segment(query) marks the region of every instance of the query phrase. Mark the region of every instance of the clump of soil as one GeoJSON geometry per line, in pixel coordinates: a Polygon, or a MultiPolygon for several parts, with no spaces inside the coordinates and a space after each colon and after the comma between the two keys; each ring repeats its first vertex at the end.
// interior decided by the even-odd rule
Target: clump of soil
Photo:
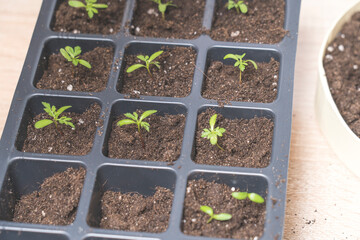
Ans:
{"type": "Polygon", "coordinates": [[[257,63],[258,70],[253,67],[250,63],[242,73],[242,84],[239,83],[239,76],[240,72],[239,68],[232,65],[226,65],[219,61],[211,62],[206,74],[206,77],[203,85],[202,96],[208,99],[214,99],[220,101],[231,101],[254,102],[258,102],[267,103],[272,102],[276,99],[279,74],[280,63],[272,58],[271,58],[270,62],[263,62],[257,63]]]}
{"type": "MultiPolygon", "coordinates": [[[[150,124],[150,132],[148,132],[144,129],[141,129],[141,134],[144,140],[145,146],[145,150],[142,146],[141,140],[136,125],[125,125],[120,127],[115,124],[120,120],[126,118],[123,116],[116,118],[112,125],[112,129],[108,143],[108,156],[112,158],[117,158],[139,160],[161,161],[172,162],[177,160],[180,155],[184,129],[185,125],[185,115],[181,114],[175,115],[168,115],[162,116],[154,114],[144,120],[150,124]]],[[[137,110],[139,117],[144,111],[137,110]]]]}
{"type": "MultiPolygon", "coordinates": [[[[141,68],[131,73],[126,73],[125,69],[121,81],[121,85],[118,90],[122,93],[131,95],[137,97],[141,95],[164,96],[169,97],[186,97],[191,91],[191,87],[194,73],[196,58],[196,51],[189,47],[174,47],[176,48],[163,47],[164,52],[160,56],[155,59],[155,61],[159,61],[160,69],[153,65],[150,67],[153,79],[148,73],[146,68],[141,68]]],[[[144,64],[144,62],[138,59],[136,55],[125,55],[126,69],[134,64],[144,64]]]]}
{"type": "Polygon", "coordinates": [[[162,19],[161,12],[159,12],[157,4],[151,1],[137,0],[136,7],[130,29],[131,34],[138,36],[169,38],[175,38],[194,39],[201,35],[202,31],[202,22],[205,5],[205,0],[173,0],[173,2],[177,7],[168,6],[165,15],[165,21],[162,19]]]}
{"type": "Polygon", "coordinates": [[[224,150],[212,145],[208,139],[200,137],[204,128],[209,128],[209,120],[212,115],[216,113],[213,109],[208,109],[204,112],[199,114],[198,118],[193,160],[199,164],[241,167],[256,168],[263,168],[269,165],[271,157],[273,132],[274,124],[272,120],[264,117],[255,117],[251,119],[228,119],[220,114],[217,115],[217,123],[214,125],[225,129],[226,131],[223,136],[218,138],[218,143],[224,150]]]}
{"type": "Polygon", "coordinates": [[[245,14],[239,13],[234,9],[229,10],[224,6],[228,1],[221,0],[217,0],[213,23],[210,36],[215,40],[225,41],[274,44],[280,42],[284,37],[287,32],[283,29],[285,16],[285,0],[270,0],[266,1],[260,0],[245,1],[244,3],[248,6],[248,12],[245,14]]]}
{"type": "MultiPolygon", "coordinates": [[[[91,151],[95,134],[97,127],[102,125],[102,121],[99,119],[101,108],[98,104],[92,104],[87,110],[82,113],[65,112],[60,116],[64,116],[72,118],[71,122],[75,125],[74,131],[71,127],[64,124],[58,124],[58,131],[54,124],[45,127],[37,130],[34,126],[36,122],[42,119],[50,119],[48,113],[42,113],[34,117],[30,122],[27,128],[27,136],[24,142],[22,149],[23,152],[29,152],[72,155],[85,155],[91,151]]],[[[71,111],[70,107],[67,111],[71,111]]]]}
{"type": "Polygon", "coordinates": [[[171,190],[161,187],[156,187],[156,193],[152,196],[144,196],[137,193],[124,193],[109,191],[105,192],[101,200],[101,204],[102,216],[100,224],[101,228],[121,230],[130,231],[159,233],[167,230],[171,209],[171,208],[174,195],[171,190]]]}
{"type": "Polygon", "coordinates": [[[105,89],[110,74],[111,66],[113,59],[113,48],[109,47],[97,47],[91,51],[81,54],[80,58],[89,62],[93,68],[89,69],[80,64],[75,67],[72,63],[68,61],[59,53],[50,55],[43,74],[42,78],[36,83],[36,87],[40,89],[46,89],[70,91],[100,92],[105,89]]]}
{"type": "Polygon", "coordinates": [[[332,96],[343,118],[353,132],[360,138],[360,55],[360,11],[354,14],[349,22],[345,23],[339,33],[329,45],[325,54],[323,61],[324,68],[332,96]]]}
{"type": "MultiPolygon", "coordinates": [[[[266,209],[266,204],[258,204],[253,202],[248,199],[244,200],[237,200],[231,196],[232,191],[230,187],[226,185],[213,182],[208,182],[203,179],[198,180],[192,180],[188,182],[187,193],[185,198],[182,229],[185,234],[189,235],[221,238],[244,239],[252,239],[259,238],[263,235],[266,209]],[[224,213],[228,213],[232,215],[232,219],[225,221],[219,221],[213,220],[209,223],[206,223],[210,216],[199,210],[201,205],[209,206],[213,209],[215,214],[224,213]]],[[[240,191],[240,189],[235,189],[235,191],[240,191]]]]}
{"type": "Polygon", "coordinates": [[[65,172],[57,173],[50,177],[46,178],[40,186],[39,190],[35,191],[30,194],[21,196],[20,200],[16,203],[13,221],[17,222],[37,224],[62,225],[66,225],[70,224],[74,221],[85,177],[86,172],[84,168],[74,169],[69,167],[65,172]]]}
{"type": "Polygon", "coordinates": [[[98,0],[97,3],[107,4],[109,8],[103,9],[98,9],[98,14],[94,14],[93,18],[90,19],[85,8],[75,8],[68,5],[68,0],[63,0],[59,5],[54,16],[52,27],[53,30],[59,32],[85,33],[102,34],[114,34],[120,31],[122,19],[126,3],[126,0],[115,0],[117,1],[109,0],[98,0]]]}

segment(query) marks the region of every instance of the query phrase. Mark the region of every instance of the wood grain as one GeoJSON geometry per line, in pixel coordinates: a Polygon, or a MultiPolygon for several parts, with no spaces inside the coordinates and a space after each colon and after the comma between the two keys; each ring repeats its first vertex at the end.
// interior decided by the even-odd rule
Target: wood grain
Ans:
{"type": "MultiPolygon", "coordinates": [[[[333,153],[320,131],[316,121],[314,109],[314,101],[317,77],[317,59],[321,43],[330,26],[340,14],[358,0],[303,0],[300,21],[299,41],[296,61],[293,122],[288,187],[284,240],[325,240],[360,239],[360,190],[360,178],[353,175],[333,153]]],[[[0,119],[0,132],[2,132],[13,94],[19,77],[41,4],[41,0],[0,0],[0,119]]]]}

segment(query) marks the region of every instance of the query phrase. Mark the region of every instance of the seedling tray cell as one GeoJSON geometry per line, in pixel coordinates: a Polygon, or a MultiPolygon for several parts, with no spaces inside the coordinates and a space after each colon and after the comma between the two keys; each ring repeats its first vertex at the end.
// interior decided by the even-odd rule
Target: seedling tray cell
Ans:
{"type": "MultiPolygon", "coordinates": [[[[51,239],[58,240],[166,240],[224,239],[205,236],[201,237],[183,234],[184,200],[186,196],[189,182],[195,179],[204,179],[261,195],[265,200],[266,211],[263,231],[258,233],[259,239],[265,240],[283,239],[283,235],[290,142],[294,72],[300,5],[300,1],[285,0],[284,38],[278,43],[268,44],[216,41],[205,31],[199,36],[187,39],[134,36],[131,27],[136,6],[136,0],[126,0],[120,29],[108,34],[57,32],[53,30],[54,12],[63,0],[43,0],[43,2],[30,46],[14,96],[0,144],[0,239],[11,240],[51,239]],[[195,136],[197,128],[198,115],[209,108],[229,119],[251,119],[255,117],[266,117],[274,124],[272,137],[270,162],[262,168],[252,168],[198,164],[193,161],[195,148],[195,136]],[[184,114],[185,122],[179,156],[173,161],[167,161],[143,159],[109,158],[108,143],[112,128],[116,120],[125,113],[140,110],[145,111],[151,109],[158,110],[158,116],[184,114]],[[92,103],[96,103],[102,108],[98,118],[99,123],[93,137],[91,150],[83,155],[73,155],[46,153],[23,152],[22,148],[27,135],[27,126],[33,117],[43,112],[42,102],[47,102],[57,107],[72,105],[68,112],[83,113],[92,103]],[[123,60],[126,55],[151,54],[163,48],[173,48],[178,46],[192,48],[196,53],[194,71],[188,93],[180,97],[158,95],[122,93],[121,89],[127,63],[123,60]],[[212,61],[220,61],[224,64],[233,66],[234,61],[222,59],[228,53],[240,54],[247,53],[246,58],[259,62],[269,62],[272,57],[281,64],[277,76],[276,97],[269,102],[253,101],[220,101],[202,96],[206,72],[212,61]],[[86,172],[84,183],[73,223],[65,226],[33,224],[13,222],[14,206],[21,196],[39,189],[40,184],[47,178],[56,173],[64,172],[69,166],[75,169],[84,168],[86,172]],[[80,45],[84,53],[98,47],[111,47],[114,55],[105,88],[98,91],[75,91],[40,89],[36,87],[46,68],[49,56],[67,45],[74,47],[80,45]],[[156,187],[163,187],[170,190],[173,196],[167,230],[159,233],[105,229],[99,227],[102,216],[100,203],[103,195],[107,190],[124,193],[138,193],[146,197],[153,196],[156,187]]],[[[202,28],[211,31],[217,0],[206,0],[203,12],[202,28]]]]}

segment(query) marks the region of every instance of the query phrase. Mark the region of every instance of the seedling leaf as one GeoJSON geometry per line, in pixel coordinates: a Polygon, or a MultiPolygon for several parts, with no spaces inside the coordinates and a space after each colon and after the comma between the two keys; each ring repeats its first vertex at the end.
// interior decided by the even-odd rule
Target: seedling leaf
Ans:
{"type": "Polygon", "coordinates": [[[149,111],[145,111],[141,116],[139,121],[141,121],[139,122],[143,121],[143,119],[157,112],[157,110],[147,110],[149,111]]]}
{"type": "Polygon", "coordinates": [[[221,221],[226,221],[231,219],[232,217],[232,215],[227,213],[222,213],[218,214],[216,214],[212,217],[216,220],[221,221]]]}
{"type": "Polygon", "coordinates": [[[208,206],[202,205],[200,208],[200,210],[211,216],[213,215],[213,209],[212,208],[208,206]]]}
{"type": "Polygon", "coordinates": [[[44,120],[40,120],[35,123],[35,128],[38,129],[42,128],[49,125],[53,123],[53,121],[48,119],[42,119],[44,120]]]}
{"type": "Polygon", "coordinates": [[[80,1],[69,1],[68,4],[72,7],[78,8],[83,7],[87,7],[80,1]]]}
{"type": "Polygon", "coordinates": [[[153,53],[150,57],[146,55],[147,56],[142,55],[138,55],[137,58],[145,62],[145,65],[141,64],[135,64],[129,67],[128,68],[126,72],[129,73],[134,71],[138,69],[143,67],[146,68],[151,78],[153,78],[150,69],[150,65],[152,64],[159,68],[160,68],[159,62],[155,61],[157,62],[152,61],[154,60],[163,53],[163,51],[160,51],[153,53]]]}
{"type": "Polygon", "coordinates": [[[248,194],[247,192],[233,192],[232,194],[232,198],[233,196],[234,198],[239,200],[243,200],[247,198],[248,194]]]}
{"type": "Polygon", "coordinates": [[[248,198],[252,201],[256,203],[259,203],[260,204],[264,202],[264,199],[259,195],[255,193],[249,193],[248,196],[248,198]]]}
{"type": "Polygon", "coordinates": [[[125,72],[130,73],[142,67],[147,67],[145,65],[141,64],[135,64],[131,66],[127,69],[127,71],[125,72]]]}
{"type": "Polygon", "coordinates": [[[136,124],[136,122],[132,120],[128,119],[124,119],[117,122],[118,127],[119,125],[120,127],[125,125],[136,124]]]}

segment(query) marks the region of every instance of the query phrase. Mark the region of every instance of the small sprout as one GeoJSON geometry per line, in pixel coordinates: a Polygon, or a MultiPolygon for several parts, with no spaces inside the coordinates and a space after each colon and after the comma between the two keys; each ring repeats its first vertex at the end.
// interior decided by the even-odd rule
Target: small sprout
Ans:
{"type": "Polygon", "coordinates": [[[249,59],[247,60],[243,60],[243,59],[246,54],[247,53],[245,53],[241,55],[233,54],[228,54],[223,58],[225,59],[229,59],[227,58],[234,59],[236,61],[234,65],[235,67],[239,67],[240,71],[239,81],[240,85],[242,81],[241,78],[241,74],[245,69],[248,64],[247,62],[248,62],[252,63],[255,69],[257,69],[257,65],[254,61],[249,59]]]}
{"type": "Polygon", "coordinates": [[[218,144],[218,137],[222,137],[226,130],[224,128],[216,127],[215,129],[216,118],[217,120],[217,114],[213,114],[215,115],[212,115],[209,121],[210,127],[210,129],[203,129],[203,131],[201,135],[201,137],[209,139],[211,144],[213,145],[217,145],[221,150],[225,150],[218,144]]]}
{"type": "Polygon", "coordinates": [[[157,112],[157,110],[147,110],[149,111],[145,111],[140,117],[140,119],[138,118],[138,114],[135,112],[132,113],[134,114],[128,113],[124,114],[127,118],[128,119],[123,119],[117,122],[117,125],[120,127],[125,125],[136,124],[139,134],[143,148],[145,148],[145,144],[141,134],[141,128],[143,128],[147,131],[149,132],[150,130],[150,124],[147,122],[143,121],[145,118],[157,112]]]}
{"type": "Polygon", "coordinates": [[[42,105],[45,107],[44,110],[52,119],[46,119],[40,120],[35,123],[35,128],[38,129],[45,127],[53,123],[54,123],[57,130],[62,134],[62,133],[58,128],[58,123],[63,124],[64,124],[73,128],[75,128],[75,127],[71,121],[73,119],[65,116],[59,118],[60,114],[61,114],[66,110],[69,108],[73,107],[71,106],[64,106],[60,108],[57,111],[55,106],[51,106],[49,103],[43,102],[42,101],[42,105]]]}
{"type": "Polygon", "coordinates": [[[260,204],[264,202],[264,200],[260,195],[255,193],[239,192],[233,192],[232,195],[232,197],[239,200],[243,200],[247,198],[248,198],[252,201],[260,204]]]}
{"type": "Polygon", "coordinates": [[[227,213],[214,214],[212,208],[208,206],[202,205],[200,208],[200,210],[209,215],[210,217],[207,223],[209,223],[214,219],[220,221],[226,221],[231,219],[232,217],[232,215],[227,213]]]}
{"type": "Polygon", "coordinates": [[[238,14],[239,12],[240,14],[240,10],[243,14],[246,14],[248,11],[247,5],[243,2],[245,1],[238,0],[240,1],[236,2],[233,0],[228,0],[228,3],[224,6],[229,10],[233,8],[235,8],[238,14]]]}
{"type": "Polygon", "coordinates": [[[68,3],[71,7],[80,8],[85,8],[87,12],[90,19],[92,19],[94,15],[95,14],[93,13],[98,14],[98,8],[102,8],[103,9],[108,8],[108,5],[106,4],[101,4],[97,3],[96,4],[97,0],[85,0],[86,6],[83,2],[74,0],[75,1],[69,1],[68,3]]]}
{"type": "Polygon", "coordinates": [[[63,56],[66,59],[70,62],[72,62],[74,66],[77,66],[79,63],[84,66],[90,69],[91,69],[91,67],[90,63],[82,59],[79,59],[79,55],[81,54],[81,48],[80,46],[76,46],[73,48],[69,46],[66,46],[65,49],[63,48],[60,49],[60,52],[63,56]]]}
{"type": "Polygon", "coordinates": [[[162,15],[162,19],[165,20],[165,13],[168,6],[178,7],[176,5],[171,2],[173,1],[169,1],[163,4],[162,1],[163,0],[150,0],[156,3],[157,5],[158,3],[158,8],[162,15]]]}
{"type": "Polygon", "coordinates": [[[153,77],[150,70],[150,66],[151,64],[155,65],[159,70],[160,68],[160,66],[158,61],[154,61],[155,59],[163,53],[163,51],[159,51],[154,53],[149,57],[147,54],[146,56],[142,55],[138,55],[137,58],[145,62],[146,65],[140,64],[135,64],[129,67],[126,72],[129,73],[130,73],[138,69],[143,67],[146,68],[152,79],[153,77]]]}

